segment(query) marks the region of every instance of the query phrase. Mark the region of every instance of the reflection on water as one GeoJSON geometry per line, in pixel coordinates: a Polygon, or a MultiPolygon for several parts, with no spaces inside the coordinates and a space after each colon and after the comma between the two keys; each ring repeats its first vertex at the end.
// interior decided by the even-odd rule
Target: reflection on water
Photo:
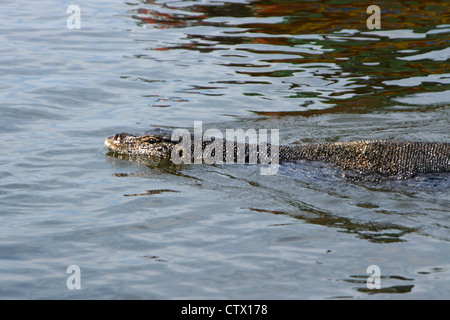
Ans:
{"type": "Polygon", "coordinates": [[[172,1],[148,1],[140,3],[127,3],[131,8],[128,13],[140,27],[158,30],[139,40],[148,42],[147,54],[135,54],[135,58],[164,59],[160,52],[172,52],[166,57],[180,67],[180,72],[192,72],[182,68],[183,62],[194,56],[199,63],[214,68],[223,67],[209,76],[192,74],[192,80],[202,78],[203,83],[182,87],[177,93],[180,97],[166,97],[165,106],[173,103],[172,99],[190,100],[192,95],[223,96],[229,90],[235,90],[245,96],[256,96],[263,100],[277,100],[282,97],[289,101],[290,106],[273,106],[271,110],[252,110],[258,114],[267,116],[282,115],[312,115],[327,112],[371,112],[375,109],[385,107],[392,103],[391,98],[427,92],[440,92],[449,90],[450,77],[447,66],[449,33],[448,3],[425,1],[417,2],[393,1],[377,2],[381,9],[381,30],[368,30],[366,24],[366,4],[362,2],[334,1],[259,1],[216,2],[172,1]],[[205,55],[190,55],[188,51],[194,51],[205,55]],[[415,79],[414,85],[409,85],[411,79],[415,79]]]}

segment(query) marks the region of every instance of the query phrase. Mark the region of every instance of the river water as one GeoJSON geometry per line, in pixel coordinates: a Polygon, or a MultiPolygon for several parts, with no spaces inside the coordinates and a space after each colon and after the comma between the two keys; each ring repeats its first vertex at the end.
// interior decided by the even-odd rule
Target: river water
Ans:
{"type": "Polygon", "coordinates": [[[110,155],[104,145],[105,137],[121,131],[139,132],[154,127],[193,129],[194,121],[202,121],[204,128],[231,129],[278,129],[282,145],[371,139],[449,141],[450,53],[450,5],[443,2],[379,1],[381,29],[368,29],[366,7],[359,1],[230,0],[218,1],[78,1],[74,3],[58,0],[40,2],[3,0],[0,9],[0,71],[0,299],[450,299],[450,204],[448,175],[421,176],[405,181],[367,183],[350,181],[317,164],[283,164],[276,175],[261,175],[259,165],[178,165],[150,160],[137,162],[110,155]],[[80,8],[79,21],[75,11],[66,11],[72,3],[80,8]],[[371,279],[380,275],[379,287],[373,288],[371,279]],[[78,266],[79,272],[67,273],[68,266],[78,266]],[[82,289],[68,289],[78,283],[82,289]]]}

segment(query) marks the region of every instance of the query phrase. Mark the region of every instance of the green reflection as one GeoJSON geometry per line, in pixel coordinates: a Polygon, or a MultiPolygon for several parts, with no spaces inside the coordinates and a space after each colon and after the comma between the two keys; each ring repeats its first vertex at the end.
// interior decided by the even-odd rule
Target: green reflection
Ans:
{"type": "MultiPolygon", "coordinates": [[[[148,50],[180,50],[208,54],[219,51],[224,59],[241,58],[242,62],[222,63],[236,74],[247,76],[249,81],[239,81],[239,85],[245,85],[255,79],[265,79],[271,88],[291,83],[290,89],[274,90],[270,95],[266,93],[259,98],[273,100],[289,98],[293,103],[291,112],[316,110],[316,104],[329,104],[329,112],[368,112],[391,105],[393,98],[424,92],[442,92],[450,89],[446,73],[448,68],[446,59],[437,57],[435,52],[448,48],[449,32],[444,26],[450,23],[450,3],[434,1],[376,1],[381,10],[381,30],[369,30],[365,24],[369,16],[366,12],[368,3],[359,1],[319,1],[260,0],[240,3],[210,3],[194,2],[187,4],[148,2],[147,6],[129,11],[139,25],[150,25],[156,28],[173,28],[186,29],[186,38],[175,39],[169,43],[148,50]],[[431,82],[422,82],[416,85],[408,85],[408,79],[438,74],[431,82]],[[328,82],[320,86],[322,90],[312,90],[306,79],[320,79],[328,82]],[[214,28],[213,32],[197,32],[194,27],[214,28]],[[311,98],[312,103],[306,104],[301,100],[296,104],[294,99],[311,98]],[[321,64],[323,69],[318,71],[314,64],[321,64]],[[394,80],[399,80],[397,84],[388,83],[394,80]],[[344,95],[339,99],[333,98],[344,95]]],[[[218,82],[228,82],[230,91],[235,87],[225,74],[218,82]]],[[[269,87],[262,85],[260,92],[266,92],[269,87]]],[[[273,115],[266,111],[260,115],[273,115]]],[[[243,90],[243,94],[255,91],[243,90]]]]}

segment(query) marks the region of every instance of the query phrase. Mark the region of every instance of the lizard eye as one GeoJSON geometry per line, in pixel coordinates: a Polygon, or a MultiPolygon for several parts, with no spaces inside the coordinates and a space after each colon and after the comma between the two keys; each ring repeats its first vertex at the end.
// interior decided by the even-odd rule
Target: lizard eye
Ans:
{"type": "Polygon", "coordinates": [[[116,134],[113,139],[113,140],[118,141],[120,142],[121,140],[121,135],[120,134],[116,134]]]}
{"type": "Polygon", "coordinates": [[[158,140],[154,138],[148,138],[143,141],[150,144],[154,144],[158,142],[158,140]]]}

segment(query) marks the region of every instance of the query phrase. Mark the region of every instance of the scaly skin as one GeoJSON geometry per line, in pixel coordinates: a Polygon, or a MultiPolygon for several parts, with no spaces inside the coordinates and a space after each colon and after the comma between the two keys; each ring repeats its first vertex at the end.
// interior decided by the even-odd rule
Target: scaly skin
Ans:
{"type": "MultiPolygon", "coordinates": [[[[431,173],[450,172],[450,144],[433,142],[407,142],[378,140],[380,141],[363,141],[313,144],[298,146],[279,146],[279,162],[293,162],[298,160],[321,161],[329,163],[338,168],[355,172],[362,175],[373,175],[391,178],[406,178],[414,176],[419,173],[431,173]]],[[[120,133],[106,139],[105,144],[112,151],[125,154],[135,154],[146,155],[171,160],[171,150],[181,141],[171,141],[171,131],[156,129],[140,135],[120,133]]],[[[246,144],[242,145],[245,152],[245,159],[248,163],[251,148],[246,144]]],[[[223,146],[223,160],[226,161],[226,141],[223,146]]],[[[234,142],[234,159],[236,159],[236,149],[238,144],[234,142]]],[[[211,142],[202,142],[203,150],[211,142]]]]}

